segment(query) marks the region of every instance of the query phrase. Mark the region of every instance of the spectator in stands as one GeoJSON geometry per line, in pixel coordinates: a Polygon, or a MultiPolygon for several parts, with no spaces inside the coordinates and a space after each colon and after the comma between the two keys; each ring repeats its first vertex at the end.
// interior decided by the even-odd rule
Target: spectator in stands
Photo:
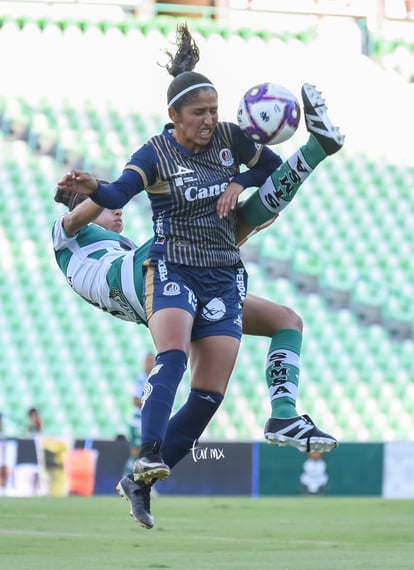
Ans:
{"type": "MultiPolygon", "coordinates": [[[[168,108],[172,124],[132,155],[120,178],[110,185],[101,184],[88,174],[76,171],[64,176],[58,184],[59,188],[92,196],[94,201],[107,208],[120,208],[139,192],[147,188],[153,207],[154,237],[145,269],[144,295],[147,321],[158,351],[155,367],[144,391],[143,426],[143,444],[134,471],[135,487],[132,479],[124,478],[120,483],[120,491],[128,497],[135,518],[149,528],[154,525],[149,509],[149,487],[152,480],[168,477],[171,468],[189,451],[191,442],[199,437],[221,403],[238,352],[242,314],[239,310],[246,290],[246,275],[240,260],[235,237],[235,209],[240,192],[246,187],[264,184],[264,193],[257,193],[247,201],[249,208],[240,210],[241,221],[252,229],[273,217],[290,202],[300,185],[320,161],[342,148],[343,138],[327,117],[323,99],[313,86],[305,84],[302,93],[310,139],[286,164],[269,149],[251,144],[235,125],[217,122],[217,94],[213,85],[206,77],[192,71],[198,60],[198,51],[186,27],[182,25],[178,34],[178,50],[167,68],[174,78],[168,91],[168,108]],[[191,340],[192,390],[186,404],[168,421],[176,390],[186,367],[191,340]],[[240,173],[237,161],[242,157],[251,170],[240,173]],[[275,199],[271,208],[263,196],[273,192],[275,199]],[[290,175],[288,188],[281,183],[284,174],[290,175]],[[226,281],[228,285],[229,297],[222,301],[226,281]]],[[[268,439],[281,444],[289,442],[300,449],[303,432],[308,449],[312,439],[329,441],[330,448],[337,446],[335,439],[319,430],[307,416],[298,416],[295,407],[301,332],[294,328],[281,336],[281,349],[269,361],[270,391],[279,402],[281,414],[269,420],[265,428],[268,439]]]]}
{"type": "Polygon", "coordinates": [[[27,427],[27,431],[33,434],[42,432],[42,420],[38,409],[32,406],[27,413],[28,420],[27,427]]]}

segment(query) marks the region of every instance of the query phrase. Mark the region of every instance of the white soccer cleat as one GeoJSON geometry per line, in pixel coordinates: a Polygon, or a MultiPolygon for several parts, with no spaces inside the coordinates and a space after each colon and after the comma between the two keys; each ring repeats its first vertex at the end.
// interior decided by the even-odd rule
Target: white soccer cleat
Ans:
{"type": "Polygon", "coordinates": [[[313,134],[323,148],[327,155],[331,155],[339,151],[344,144],[345,136],[341,134],[338,127],[334,127],[331,121],[327,115],[327,109],[325,100],[315,86],[308,83],[304,83],[301,90],[306,126],[309,133],[313,134]]]}

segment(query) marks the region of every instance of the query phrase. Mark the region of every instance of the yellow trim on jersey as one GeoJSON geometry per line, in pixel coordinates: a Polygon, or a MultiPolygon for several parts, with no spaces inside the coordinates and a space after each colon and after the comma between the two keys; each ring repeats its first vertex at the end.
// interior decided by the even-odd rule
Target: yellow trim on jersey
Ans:
{"type": "Polygon", "coordinates": [[[146,268],[145,281],[145,311],[147,323],[153,313],[153,303],[152,303],[154,295],[154,275],[155,271],[151,265],[151,259],[147,259],[142,266],[146,268]]]}

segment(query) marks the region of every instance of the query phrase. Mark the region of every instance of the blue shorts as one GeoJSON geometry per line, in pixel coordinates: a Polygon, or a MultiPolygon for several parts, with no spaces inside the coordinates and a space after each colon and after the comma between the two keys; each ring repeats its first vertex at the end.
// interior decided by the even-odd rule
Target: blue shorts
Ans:
{"type": "Polygon", "coordinates": [[[233,267],[217,268],[209,268],[188,266],[149,259],[144,264],[144,306],[147,320],[157,311],[166,308],[178,308],[183,309],[191,313],[194,319],[192,334],[192,340],[196,340],[204,337],[221,335],[234,337],[240,339],[242,335],[242,315],[243,305],[247,291],[247,273],[241,261],[233,267]]]}

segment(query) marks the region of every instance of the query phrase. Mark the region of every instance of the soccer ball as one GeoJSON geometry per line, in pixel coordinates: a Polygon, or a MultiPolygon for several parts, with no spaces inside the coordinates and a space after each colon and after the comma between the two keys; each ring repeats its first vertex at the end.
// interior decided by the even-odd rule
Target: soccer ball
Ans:
{"type": "Polygon", "coordinates": [[[294,134],[298,127],[301,113],[299,103],[294,94],[283,86],[273,83],[263,83],[250,88],[244,95],[239,104],[237,115],[238,124],[245,135],[255,142],[270,145],[285,142],[294,134]]]}

